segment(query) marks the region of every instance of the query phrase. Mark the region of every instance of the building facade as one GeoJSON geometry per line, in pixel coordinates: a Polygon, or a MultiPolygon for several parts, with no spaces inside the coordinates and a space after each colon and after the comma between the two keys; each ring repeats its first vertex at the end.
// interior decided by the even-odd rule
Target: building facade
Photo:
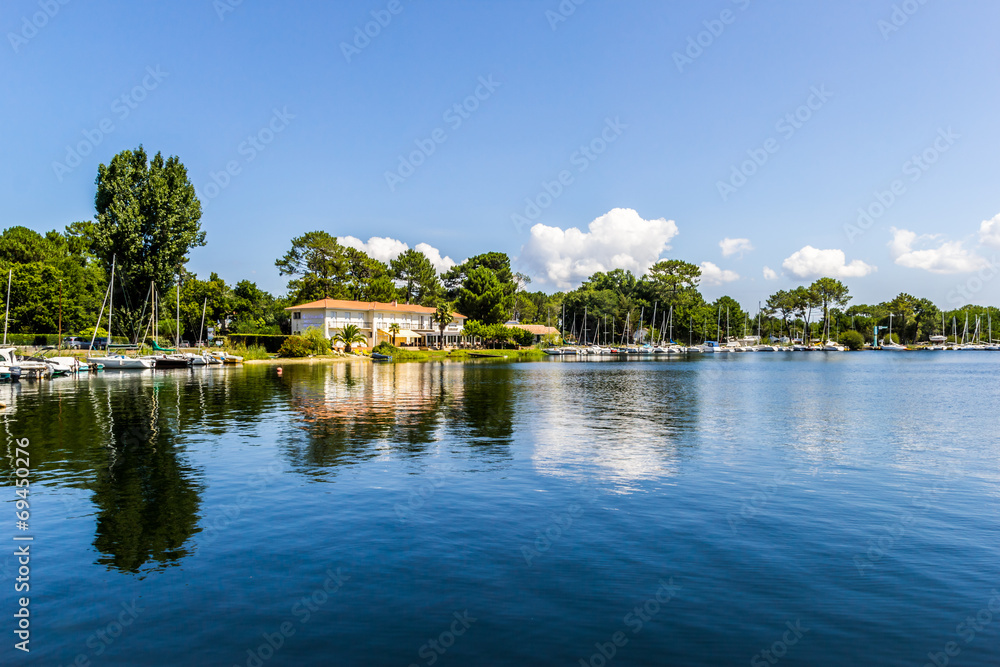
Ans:
{"type": "MultiPolygon", "coordinates": [[[[440,329],[433,319],[435,308],[411,304],[371,302],[330,299],[316,301],[286,308],[291,318],[291,334],[300,335],[310,328],[319,329],[326,338],[331,338],[345,326],[350,324],[358,327],[366,342],[354,347],[373,347],[383,341],[392,341],[393,334],[390,328],[393,324],[398,325],[399,331],[395,333],[396,345],[401,346],[420,346],[437,347],[440,336],[440,329]]],[[[461,331],[467,318],[459,313],[453,313],[453,321],[444,328],[444,346],[458,346],[462,341],[461,331]]]]}
{"type": "Polygon", "coordinates": [[[517,328],[528,331],[534,335],[534,344],[541,343],[547,337],[554,337],[558,338],[560,334],[559,330],[551,326],[532,324],[534,325],[522,324],[515,322],[508,322],[504,325],[513,328],[517,328]]]}

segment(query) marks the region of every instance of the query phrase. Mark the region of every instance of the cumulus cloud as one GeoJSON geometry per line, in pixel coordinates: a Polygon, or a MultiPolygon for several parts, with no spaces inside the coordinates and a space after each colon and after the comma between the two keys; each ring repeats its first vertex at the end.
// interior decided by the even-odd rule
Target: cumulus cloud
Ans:
{"type": "MultiPolygon", "coordinates": [[[[408,245],[401,241],[387,237],[371,237],[366,243],[353,236],[338,237],[338,242],[342,245],[362,251],[374,259],[387,263],[396,258],[402,253],[409,249],[408,245]]],[[[450,257],[442,255],[438,249],[426,243],[420,243],[415,246],[415,250],[423,253],[430,261],[438,273],[442,273],[456,264],[450,257]]]]}
{"type": "Polygon", "coordinates": [[[979,231],[979,239],[981,244],[1000,248],[1000,214],[998,214],[991,219],[982,222],[979,231]]]}
{"type": "Polygon", "coordinates": [[[723,257],[728,257],[738,253],[742,256],[742,252],[750,251],[754,249],[749,239],[743,238],[728,238],[728,237],[719,242],[723,257]]]}
{"type": "Polygon", "coordinates": [[[540,282],[552,284],[561,289],[571,289],[597,271],[608,271],[617,268],[627,269],[638,275],[647,271],[670,246],[669,242],[679,233],[675,221],[663,219],[645,220],[633,209],[616,208],[592,221],[586,232],[574,227],[565,230],[537,223],[531,228],[529,240],[522,246],[519,260],[540,282]]]}
{"type": "Polygon", "coordinates": [[[701,276],[706,285],[719,285],[737,280],[741,277],[735,272],[730,270],[722,269],[711,262],[705,261],[700,264],[701,270],[701,276]]]}
{"type": "Polygon", "coordinates": [[[371,237],[366,243],[353,236],[338,237],[338,242],[342,245],[354,248],[365,253],[374,259],[387,263],[408,249],[408,245],[398,240],[387,237],[371,237]]]}
{"type": "Polygon", "coordinates": [[[987,265],[987,260],[964,248],[961,241],[945,241],[938,234],[918,235],[913,231],[891,227],[893,238],[888,245],[892,256],[896,264],[910,268],[919,268],[933,273],[944,274],[966,273],[975,271],[987,265]]]}
{"type": "Polygon", "coordinates": [[[436,248],[425,243],[420,243],[415,246],[415,250],[423,253],[430,261],[438,273],[443,273],[457,264],[448,256],[442,257],[441,252],[436,248]]]}
{"type": "Polygon", "coordinates": [[[847,264],[845,252],[839,249],[819,249],[807,245],[784,260],[782,264],[783,268],[799,278],[815,278],[825,276],[835,278],[861,277],[869,274],[877,268],[860,260],[855,260],[847,264]]]}
{"type": "Polygon", "coordinates": [[[765,280],[775,280],[779,278],[778,274],[767,266],[763,266],[763,276],[765,280]]]}

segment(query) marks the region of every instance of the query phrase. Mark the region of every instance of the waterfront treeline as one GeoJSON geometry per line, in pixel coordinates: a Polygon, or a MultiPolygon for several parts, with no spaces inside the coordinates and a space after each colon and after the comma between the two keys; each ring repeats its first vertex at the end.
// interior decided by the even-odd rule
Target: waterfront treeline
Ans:
{"type": "Polygon", "coordinates": [[[115,334],[136,340],[150,332],[152,294],[160,298],[156,319],[160,336],[173,339],[179,312],[181,339],[197,340],[208,326],[217,334],[289,334],[290,324],[285,307],[324,298],[407,303],[450,307],[484,326],[512,320],[554,326],[568,339],[611,343],[639,337],[683,342],[748,335],[837,338],[844,331],[857,330],[871,342],[874,328],[892,323],[894,334],[907,343],[943,334],[971,335],[978,321],[982,338],[992,337],[992,319],[1000,326],[1000,310],[971,304],[944,312],[928,299],[902,293],[878,304],[853,304],[847,286],[829,277],[763,297],[759,307],[745,308],[730,295],[707,301],[700,291],[701,267],[680,259],[664,259],[639,276],[622,269],[595,273],[574,290],[550,294],[530,289],[531,278],[512,269],[510,257],[500,252],[486,252],[439,273],[427,256],[414,248],[385,263],[338,241],[336,230],[315,230],[289,240],[286,252],[275,259],[275,266],[288,280],[286,293],[271,294],[247,278],[230,285],[215,272],[201,277],[185,268],[191,251],[208,243],[201,225],[201,206],[183,164],[175,157],[148,156],[142,146],[121,152],[97,171],[94,220],[74,222],[43,234],[19,225],[6,228],[0,236],[0,268],[10,275],[8,331],[13,334],[91,335],[106,298],[113,263],[115,271],[113,291],[115,334]]]}

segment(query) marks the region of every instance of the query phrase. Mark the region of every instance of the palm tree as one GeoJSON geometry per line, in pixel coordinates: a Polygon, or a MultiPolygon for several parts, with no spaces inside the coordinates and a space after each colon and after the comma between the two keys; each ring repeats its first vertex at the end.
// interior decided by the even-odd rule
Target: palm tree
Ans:
{"type": "Polygon", "coordinates": [[[347,324],[333,336],[333,341],[345,343],[345,353],[351,353],[352,349],[352,345],[366,342],[366,337],[362,335],[359,327],[352,324],[347,324]]]}
{"type": "Polygon", "coordinates": [[[452,322],[454,318],[450,303],[441,300],[436,306],[436,311],[431,318],[433,322],[437,324],[440,332],[439,345],[439,349],[443,349],[443,339],[445,327],[452,322]]]}
{"type": "Polygon", "coordinates": [[[395,346],[396,340],[396,335],[400,332],[400,327],[398,323],[393,322],[388,326],[389,331],[392,335],[392,345],[395,346]]]}

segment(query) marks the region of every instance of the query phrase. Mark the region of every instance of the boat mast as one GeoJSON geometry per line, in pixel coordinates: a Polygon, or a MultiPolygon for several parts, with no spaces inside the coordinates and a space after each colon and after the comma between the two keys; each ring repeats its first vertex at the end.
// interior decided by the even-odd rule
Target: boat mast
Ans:
{"type": "Polygon", "coordinates": [[[655,327],[655,318],[657,310],[658,302],[659,301],[655,302],[654,303],[654,309],[653,314],[651,320],[651,329],[655,327]]]}
{"type": "Polygon", "coordinates": [[[13,268],[9,269],[8,286],[6,304],[5,320],[4,335],[3,344],[6,345],[7,333],[8,329],[9,309],[12,275],[12,269],[13,268]]]}
{"type": "Polygon", "coordinates": [[[179,271],[178,273],[177,287],[176,302],[176,316],[175,339],[175,348],[179,348],[179,303],[179,299],[181,284],[181,276],[179,271]]]}
{"type": "Polygon", "coordinates": [[[109,289],[109,300],[108,304],[109,306],[108,313],[109,311],[108,342],[107,351],[110,351],[110,347],[112,343],[112,324],[113,302],[113,287],[116,259],[116,255],[113,255],[113,260],[112,264],[111,277],[109,289]]]}
{"type": "Polygon", "coordinates": [[[585,315],[583,325],[583,344],[587,346],[587,339],[588,341],[587,333],[588,329],[587,328],[588,308],[585,304],[585,315]]]}

